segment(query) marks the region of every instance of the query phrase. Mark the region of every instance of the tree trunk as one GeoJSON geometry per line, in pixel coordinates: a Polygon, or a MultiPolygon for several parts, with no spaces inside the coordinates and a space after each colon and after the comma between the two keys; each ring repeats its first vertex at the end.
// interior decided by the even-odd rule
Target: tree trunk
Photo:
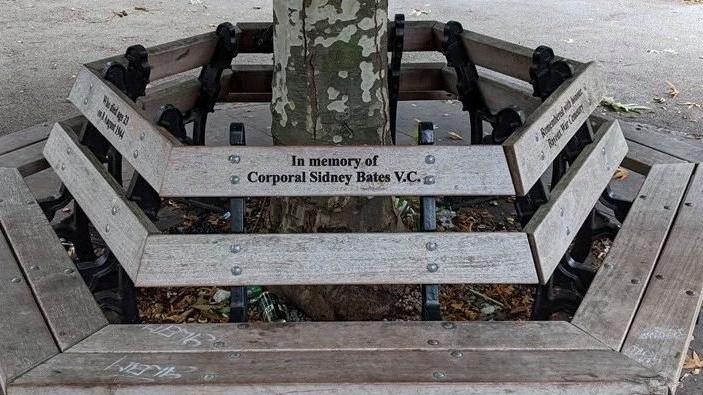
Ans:
{"type": "MultiPolygon", "coordinates": [[[[272,134],[276,145],[381,145],[390,143],[387,78],[387,0],[274,0],[274,63],[272,109],[272,134]]],[[[275,232],[288,233],[397,231],[399,227],[390,198],[366,198],[332,197],[274,199],[267,217],[269,229],[275,232]]],[[[275,287],[273,291],[299,307],[315,320],[336,319],[378,319],[393,306],[394,296],[382,287],[334,286],[306,286],[302,287],[275,287]]]]}

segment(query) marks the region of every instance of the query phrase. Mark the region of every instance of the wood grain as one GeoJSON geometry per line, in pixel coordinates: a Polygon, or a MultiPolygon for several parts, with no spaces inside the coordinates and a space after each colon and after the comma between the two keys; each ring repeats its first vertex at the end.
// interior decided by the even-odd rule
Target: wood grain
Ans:
{"type": "Polygon", "coordinates": [[[443,233],[439,235],[420,233],[397,233],[327,234],[232,234],[210,235],[151,235],[147,238],[141,267],[134,284],[145,287],[169,286],[214,285],[232,286],[261,284],[268,285],[321,284],[425,284],[460,283],[537,283],[537,278],[526,235],[521,233],[443,233]],[[437,271],[430,272],[429,264],[437,264],[437,271]],[[434,252],[427,249],[431,243],[437,244],[434,252]],[[233,275],[234,268],[240,268],[241,274],[233,275]],[[236,245],[240,251],[236,253],[229,251],[236,245]]]}
{"type": "Polygon", "coordinates": [[[411,195],[433,196],[448,195],[514,195],[514,189],[502,149],[497,146],[321,146],[310,147],[279,146],[275,147],[175,147],[171,154],[161,190],[161,196],[177,197],[194,196],[246,197],[257,196],[372,196],[411,195]],[[289,175],[303,173],[307,175],[305,182],[261,182],[259,177],[269,175],[289,175]],[[313,159],[340,159],[355,158],[361,160],[360,164],[349,166],[314,166],[313,159]],[[347,186],[345,182],[312,182],[313,173],[319,172],[352,177],[347,186]],[[389,179],[357,182],[358,173],[387,175],[389,179]],[[303,166],[293,166],[293,157],[305,160],[303,166]],[[239,157],[240,163],[232,163],[229,159],[232,154],[239,157]],[[395,172],[404,172],[399,182],[395,172]],[[232,183],[232,177],[238,177],[238,183],[232,183]],[[433,182],[427,182],[429,176],[433,182]]]}
{"type": "Polygon", "coordinates": [[[694,326],[701,306],[703,286],[703,235],[701,231],[701,218],[703,214],[703,173],[698,166],[681,205],[672,229],[654,271],[624,344],[622,352],[644,366],[651,368],[667,378],[673,390],[678,383],[682,363],[686,357],[694,326]]]}
{"type": "Polygon", "coordinates": [[[83,68],[78,74],[69,99],[101,133],[109,141],[152,187],[159,189],[171,147],[180,143],[161,127],[155,126],[152,122],[152,117],[146,114],[134,103],[110,84],[97,77],[90,69],[83,68]]]}
{"type": "Polygon", "coordinates": [[[679,165],[657,165],[652,168],[609,252],[607,257],[573,319],[572,323],[615,350],[620,349],[642,297],[667,236],[694,169],[694,164],[681,164],[679,165]]]}
{"type": "MultiPolygon", "coordinates": [[[[29,369],[39,364],[59,352],[55,342],[45,322],[41,311],[35,301],[31,290],[15,258],[13,251],[2,232],[0,232],[0,318],[0,374],[0,393],[4,393],[8,383],[29,369]]],[[[5,202],[0,200],[0,210],[4,209],[5,202]]],[[[0,174],[4,174],[8,170],[0,169],[0,174]]]]}
{"type": "Polygon", "coordinates": [[[42,154],[43,148],[45,141],[40,141],[35,143],[5,154],[0,156],[0,167],[17,168],[20,173],[23,177],[27,177],[31,175],[39,172],[48,168],[49,166],[42,154]]]}
{"type": "Polygon", "coordinates": [[[297,351],[424,350],[428,351],[447,350],[502,351],[515,350],[585,350],[608,349],[606,346],[567,322],[314,322],[304,323],[249,323],[241,325],[213,324],[112,325],[108,326],[67,351],[74,353],[109,353],[202,352],[297,351]]]}
{"type": "Polygon", "coordinates": [[[527,118],[525,126],[511,136],[504,145],[510,168],[514,178],[516,190],[519,195],[525,195],[551,165],[554,159],[563,149],[572,137],[598,106],[605,91],[602,73],[596,64],[588,63],[578,68],[574,77],[564,83],[536,110],[527,118]]]}
{"type": "Polygon", "coordinates": [[[0,192],[0,197],[3,201],[0,211],[0,222],[22,269],[60,349],[64,350],[82,340],[107,324],[103,314],[53,230],[19,174],[14,170],[2,169],[0,173],[0,185],[4,185],[0,192]]]}
{"type": "Polygon", "coordinates": [[[618,353],[610,351],[463,351],[460,356],[447,351],[395,351],[377,352],[359,351],[331,352],[314,352],[170,353],[116,354],[61,354],[23,376],[12,384],[11,392],[20,394],[36,391],[94,391],[102,387],[111,394],[145,392],[161,394],[191,391],[198,393],[288,393],[293,392],[332,393],[503,393],[508,389],[517,389],[517,393],[630,394],[634,393],[665,394],[667,389],[654,374],[618,353]]]}
{"type": "Polygon", "coordinates": [[[72,195],[88,216],[96,229],[115,255],[127,273],[134,278],[137,272],[147,234],[159,232],[138,207],[132,202],[126,199],[124,190],[109,174],[88,149],[78,144],[76,135],[57,123],[52,131],[46,146],[45,156],[72,195]]]}
{"type": "Polygon", "coordinates": [[[595,141],[584,149],[559,183],[552,189],[550,201],[539,209],[524,230],[529,236],[541,281],[547,281],[578,231],[625,156],[627,151],[627,145],[617,122],[611,122],[602,126],[596,133],[595,141]]]}

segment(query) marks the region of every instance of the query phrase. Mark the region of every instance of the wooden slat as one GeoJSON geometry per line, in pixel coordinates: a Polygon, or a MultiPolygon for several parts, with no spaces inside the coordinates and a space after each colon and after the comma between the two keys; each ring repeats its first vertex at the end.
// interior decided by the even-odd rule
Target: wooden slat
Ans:
{"type": "Polygon", "coordinates": [[[0,137],[0,156],[23,148],[34,144],[41,141],[45,141],[49,133],[50,129],[48,123],[43,123],[31,127],[5,136],[0,137]]]}
{"type": "Polygon", "coordinates": [[[112,85],[102,80],[87,68],[83,68],[78,74],[69,99],[85,116],[129,162],[150,185],[158,190],[165,168],[171,146],[181,144],[162,128],[155,126],[151,121],[151,117],[139,110],[136,104],[132,102],[112,85]]]}
{"type": "Polygon", "coordinates": [[[43,140],[17,150],[9,152],[1,156],[0,157],[0,167],[17,168],[20,173],[23,177],[27,177],[31,175],[39,172],[48,168],[49,166],[42,154],[44,144],[46,140],[43,140]]]}
{"type": "Polygon", "coordinates": [[[126,354],[61,354],[16,380],[10,388],[13,394],[35,393],[50,390],[54,393],[73,393],[95,391],[101,386],[112,394],[148,392],[154,394],[193,393],[363,393],[368,394],[409,393],[504,393],[509,389],[516,389],[518,393],[665,394],[667,389],[655,375],[618,353],[610,351],[549,351],[541,352],[519,351],[465,351],[460,356],[447,351],[321,352],[170,353],[126,354]]]}
{"type": "Polygon", "coordinates": [[[696,163],[703,162],[703,143],[700,139],[688,138],[682,136],[678,136],[670,132],[663,131],[650,125],[646,125],[629,123],[623,123],[623,132],[627,139],[663,153],[688,162],[696,163]]]}
{"type": "Polygon", "coordinates": [[[367,234],[280,234],[154,235],[147,238],[141,265],[135,284],[142,287],[208,285],[347,284],[430,284],[453,283],[537,283],[537,277],[526,235],[521,233],[444,233],[440,235],[421,233],[367,234]],[[439,267],[433,273],[427,268],[432,263],[439,267]],[[231,253],[231,246],[238,246],[242,251],[231,253]],[[436,242],[436,249],[431,252],[427,246],[436,242]],[[233,275],[234,267],[241,269],[241,274],[233,275]]]}
{"type": "Polygon", "coordinates": [[[0,172],[0,199],[5,200],[0,208],[0,222],[33,291],[36,299],[61,350],[71,347],[107,324],[101,311],[47,220],[19,174],[14,170],[5,169],[0,172]]]}
{"type": "MultiPolygon", "coordinates": [[[[686,161],[640,144],[636,142],[628,140],[628,153],[623,162],[623,167],[644,175],[648,174],[653,166],[661,164],[684,164],[686,161]]],[[[662,141],[662,146],[666,146],[666,143],[662,141]]]]}
{"type": "Polygon", "coordinates": [[[254,323],[236,326],[224,324],[109,325],[66,352],[97,353],[196,352],[303,351],[446,350],[502,351],[515,350],[585,350],[608,349],[606,346],[567,322],[335,322],[285,323],[276,324],[254,323]]]}
{"type": "Polygon", "coordinates": [[[659,259],[624,344],[622,352],[644,366],[649,367],[660,373],[669,380],[673,389],[678,382],[682,364],[686,356],[693,329],[701,306],[701,293],[703,289],[703,233],[701,233],[701,219],[703,215],[703,171],[698,167],[687,191],[663,251],[659,259]]]}
{"type": "Polygon", "coordinates": [[[60,124],[56,124],[49,138],[45,153],[47,159],[72,195],[88,216],[96,229],[109,246],[127,273],[132,276],[136,276],[145,241],[148,233],[159,233],[155,227],[135,204],[125,198],[124,190],[109,174],[88,149],[78,144],[76,135],[64,128],[60,124]]]}
{"type": "MultiPolygon", "coordinates": [[[[21,374],[44,361],[59,352],[40,310],[35,301],[30,288],[26,282],[23,274],[4,235],[0,231],[0,318],[0,373],[0,393],[4,393],[8,383],[21,374]]],[[[7,203],[0,197],[0,211],[7,203]]],[[[7,170],[0,170],[3,175],[7,170]]]]}
{"type": "Polygon", "coordinates": [[[514,189],[503,151],[500,146],[329,146],[303,147],[192,147],[175,147],[172,151],[160,191],[161,196],[242,196],[336,196],[340,195],[361,196],[418,195],[427,196],[452,195],[514,195],[514,189]],[[351,159],[361,161],[347,166],[315,166],[316,159],[351,159]],[[265,176],[304,175],[306,179],[292,178],[288,181],[276,181],[265,176]],[[314,177],[319,173],[350,178],[328,181],[314,177]],[[358,172],[371,176],[375,174],[387,178],[359,179],[358,172]],[[233,154],[240,157],[240,163],[231,163],[229,159],[233,154]],[[293,166],[293,157],[305,161],[302,165],[293,166]],[[232,182],[232,177],[238,177],[238,183],[232,182]]]}
{"type": "Polygon", "coordinates": [[[541,280],[547,281],[576,234],[605,188],[627,152],[627,145],[617,122],[611,122],[604,125],[597,131],[595,141],[585,148],[563,178],[552,190],[550,201],[539,209],[524,230],[529,236],[541,280]]]}
{"type": "Polygon", "coordinates": [[[533,113],[527,118],[525,126],[509,138],[504,145],[517,191],[520,196],[526,194],[552,163],[554,159],[562,150],[571,138],[598,106],[605,91],[602,75],[595,64],[589,63],[577,69],[575,77],[567,81],[558,89],[533,113]]]}
{"type": "Polygon", "coordinates": [[[599,271],[572,321],[576,325],[615,350],[620,350],[625,337],[670,229],[694,168],[694,164],[682,164],[678,165],[658,165],[653,167],[630,211],[603,265],[599,271]]]}

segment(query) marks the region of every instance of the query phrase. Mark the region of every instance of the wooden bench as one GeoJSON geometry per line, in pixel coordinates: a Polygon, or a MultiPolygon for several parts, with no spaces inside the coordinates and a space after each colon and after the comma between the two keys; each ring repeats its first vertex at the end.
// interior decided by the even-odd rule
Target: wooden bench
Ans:
{"type": "MultiPolygon", "coordinates": [[[[662,154],[646,136],[638,136],[636,155],[628,163],[649,175],[584,303],[572,322],[408,322],[193,325],[107,325],[94,304],[83,315],[94,322],[90,329],[62,332],[71,339],[46,338],[59,346],[0,355],[9,394],[122,392],[177,393],[285,392],[444,393],[666,393],[674,387],[700,301],[703,270],[694,263],[701,254],[697,243],[699,207],[703,207],[703,176],[694,164],[652,165],[661,159],[680,163],[699,152],[678,146],[677,156],[662,154]]],[[[593,142],[588,144],[522,233],[426,234],[340,235],[162,235],[89,149],[79,143],[75,127],[66,123],[54,125],[44,150],[46,158],[137,286],[378,283],[545,283],[626,153],[626,142],[617,123],[590,118],[597,131],[593,142]],[[370,270],[359,262],[378,260],[379,270],[370,270]],[[318,261],[341,262],[322,266],[318,261]]],[[[99,76],[105,61],[87,65],[78,78],[70,99],[92,124],[155,189],[165,196],[335,195],[525,195],[576,131],[568,127],[566,140],[548,145],[533,134],[551,121],[550,112],[582,89],[587,90],[586,115],[574,118],[580,126],[596,106],[602,88],[592,65],[569,61],[578,73],[543,104],[514,82],[486,76],[480,86],[496,110],[515,103],[528,113],[527,124],[501,147],[355,147],[355,156],[384,157],[379,166],[392,172],[394,161],[419,169],[420,176],[433,182],[365,189],[357,184],[306,190],[292,185],[255,187],[242,182],[253,164],[276,173],[288,157],[316,150],[325,155],[348,156],[348,148],[188,147],[155,125],[158,108],[166,102],[187,111],[196,102],[199,86],[193,79],[171,83],[134,103],[99,76]],[[124,139],[116,136],[98,112],[106,101],[131,120],[124,139]],[[447,165],[448,158],[477,173],[471,178],[447,165]],[[189,170],[194,167],[208,175],[201,177],[189,170]]],[[[528,81],[532,50],[466,31],[462,38],[477,64],[521,81],[528,81]]],[[[214,35],[205,35],[149,49],[153,80],[202,66],[215,48],[214,35]]],[[[426,79],[402,79],[400,98],[456,98],[456,75],[444,65],[406,65],[404,75],[422,74],[426,79]]],[[[222,101],[269,101],[268,66],[240,66],[224,74],[222,101]]],[[[420,22],[407,25],[406,50],[429,51],[440,49],[443,24],[420,22]]],[[[37,309],[53,300],[55,286],[33,289],[33,300],[23,297],[36,319],[43,318],[48,332],[55,333],[53,316],[37,309]]],[[[254,37],[267,29],[267,24],[242,24],[241,52],[258,52],[254,37]]],[[[21,261],[22,242],[28,256],[32,250],[24,239],[17,239],[0,219],[16,260],[33,285],[21,261]]],[[[54,235],[52,241],[31,245],[51,244],[52,259],[67,259],[54,235]]],[[[16,172],[5,183],[29,196],[16,172]]],[[[40,229],[51,230],[33,203],[25,214],[40,218],[40,229]]],[[[60,264],[55,275],[76,275],[60,264]]]]}

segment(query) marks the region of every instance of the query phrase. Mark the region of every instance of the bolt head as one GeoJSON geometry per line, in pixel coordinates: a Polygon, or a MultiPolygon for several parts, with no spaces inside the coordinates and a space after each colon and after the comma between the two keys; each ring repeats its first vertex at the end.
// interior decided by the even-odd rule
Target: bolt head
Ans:
{"type": "Polygon", "coordinates": [[[436,242],[428,242],[426,245],[426,249],[429,251],[436,251],[438,247],[436,242]]]}
{"type": "Polygon", "coordinates": [[[540,152],[540,160],[545,160],[545,156],[546,157],[544,152],[542,152],[544,151],[540,152]]]}
{"type": "Polygon", "coordinates": [[[137,151],[136,149],[133,153],[134,160],[135,159],[137,159],[139,155],[138,149],[137,151]]]}
{"type": "Polygon", "coordinates": [[[425,159],[425,163],[428,164],[435,164],[436,160],[436,158],[432,155],[427,155],[425,159]]]}
{"type": "Polygon", "coordinates": [[[424,179],[424,184],[427,185],[431,185],[435,184],[436,180],[434,176],[426,176],[424,179]]]}
{"type": "Polygon", "coordinates": [[[241,181],[240,180],[239,176],[232,176],[230,179],[231,183],[233,184],[237,184],[241,181]]]}
{"type": "Polygon", "coordinates": [[[456,324],[452,322],[444,322],[442,325],[443,328],[446,329],[454,329],[456,328],[456,324]]]}
{"type": "Polygon", "coordinates": [[[457,350],[453,350],[450,355],[455,358],[459,358],[463,357],[463,352],[457,350]]]}
{"type": "Polygon", "coordinates": [[[446,373],[439,371],[435,371],[432,375],[435,380],[442,380],[446,378],[446,373]]]}
{"type": "Polygon", "coordinates": [[[433,346],[439,345],[439,341],[434,339],[431,339],[426,342],[430,345],[434,345],[433,346]]]}
{"type": "Polygon", "coordinates": [[[13,283],[20,283],[21,281],[21,279],[16,277],[14,278],[12,278],[11,281],[13,283]]]}
{"type": "Polygon", "coordinates": [[[105,232],[109,232],[111,228],[109,224],[108,223],[105,227],[105,232]]]}
{"type": "Polygon", "coordinates": [[[230,155],[228,159],[230,163],[237,164],[239,164],[241,161],[241,157],[237,155],[230,155]]]}
{"type": "Polygon", "coordinates": [[[241,354],[237,352],[233,353],[228,354],[228,359],[232,360],[240,358],[241,354]]]}
{"type": "Polygon", "coordinates": [[[231,272],[234,276],[238,276],[242,274],[242,268],[238,266],[234,266],[233,268],[232,266],[231,272]]]}
{"type": "Polygon", "coordinates": [[[143,130],[140,134],[140,140],[145,140],[146,134],[143,130]]]}
{"type": "Polygon", "coordinates": [[[68,275],[71,275],[75,273],[75,270],[70,268],[64,270],[64,273],[68,275]]]}
{"type": "Polygon", "coordinates": [[[437,272],[438,270],[438,265],[433,263],[432,264],[428,264],[427,267],[428,272],[433,273],[437,272]]]}
{"type": "Polygon", "coordinates": [[[570,228],[567,227],[566,230],[566,234],[567,236],[570,235],[571,231],[570,232],[570,228]]]}
{"type": "Polygon", "coordinates": [[[69,146],[66,150],[67,154],[70,154],[68,155],[72,154],[72,150],[69,146]]]}
{"type": "Polygon", "coordinates": [[[240,245],[238,245],[234,244],[230,246],[230,252],[235,253],[239,253],[241,250],[242,249],[240,245]]]}
{"type": "Polygon", "coordinates": [[[113,206],[111,210],[112,215],[115,215],[119,212],[119,208],[117,206],[113,206]]]}

